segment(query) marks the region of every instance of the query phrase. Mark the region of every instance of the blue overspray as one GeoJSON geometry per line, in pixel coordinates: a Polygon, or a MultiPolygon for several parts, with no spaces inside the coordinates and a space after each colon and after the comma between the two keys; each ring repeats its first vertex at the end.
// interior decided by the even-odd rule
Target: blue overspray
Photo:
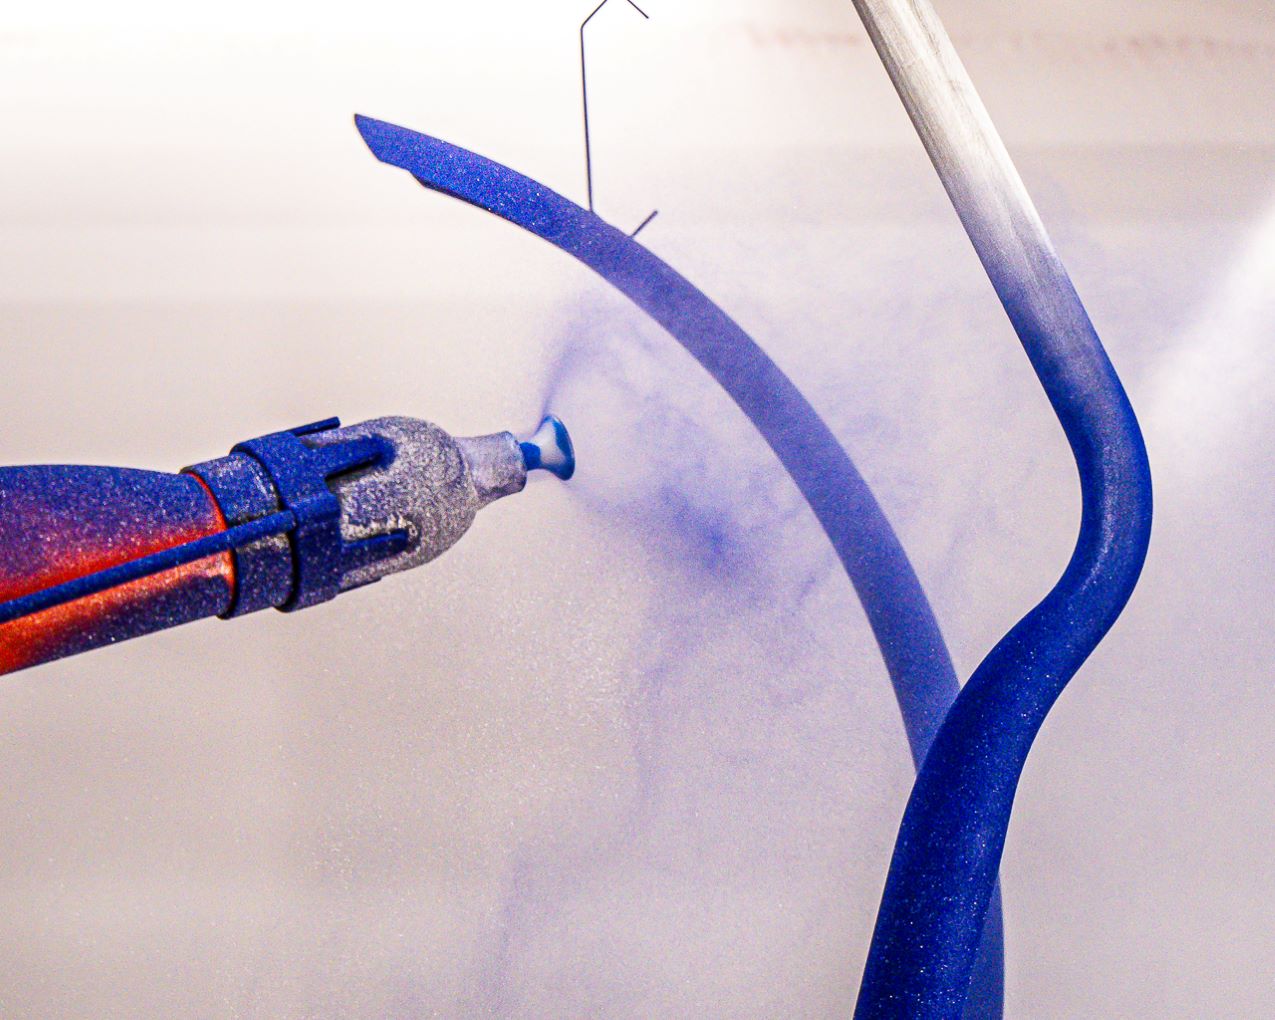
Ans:
{"type": "MultiPolygon", "coordinates": [[[[802,966],[827,975],[812,988],[776,990],[768,1005],[780,1015],[805,996],[827,997],[827,1010],[845,1009],[854,975],[845,965],[844,930],[875,893],[871,874],[852,866],[867,850],[879,855],[881,826],[863,826],[864,790],[879,791],[881,782],[856,759],[875,759],[891,720],[882,701],[861,682],[881,669],[866,631],[843,624],[849,601],[839,565],[800,494],[746,421],[706,375],[687,372],[687,357],[646,323],[629,321],[591,300],[561,328],[563,356],[554,364],[546,406],[573,418],[580,446],[615,455],[581,454],[585,469],[561,495],[587,509],[594,527],[616,533],[608,572],[628,577],[638,634],[621,666],[623,733],[629,765],[611,776],[610,810],[589,822],[524,843],[514,855],[485,973],[483,1006],[500,1015],[540,1016],[554,1005],[571,1015],[606,1010],[634,995],[620,1015],[685,1015],[696,1007],[660,967],[617,976],[614,942],[629,927],[636,960],[658,959],[673,945],[682,959],[713,960],[740,985],[776,969],[802,966]],[[669,887],[687,889],[680,924],[640,923],[643,900],[667,897],[669,887]],[[571,991],[553,1005],[546,990],[561,972],[571,973],[571,991]],[[574,960],[570,947],[600,943],[587,969],[574,960]],[[791,933],[799,929],[817,933],[818,949],[804,948],[791,933]],[[731,932],[730,950],[713,943],[731,932]]],[[[893,797],[872,805],[887,825],[893,797]]]]}
{"type": "MultiPolygon", "coordinates": [[[[400,127],[360,116],[355,124],[378,159],[409,171],[426,187],[477,205],[533,232],[593,268],[665,328],[728,393],[769,444],[820,521],[859,596],[892,680],[915,762],[919,765],[958,688],[950,658],[920,583],[883,512],[839,442],[791,381],[747,334],[688,281],[630,237],[543,186],[479,155],[400,127]]],[[[978,1015],[1000,1015],[1002,983],[999,922],[988,921],[988,952],[980,956],[970,1008],[978,1015]]]]}

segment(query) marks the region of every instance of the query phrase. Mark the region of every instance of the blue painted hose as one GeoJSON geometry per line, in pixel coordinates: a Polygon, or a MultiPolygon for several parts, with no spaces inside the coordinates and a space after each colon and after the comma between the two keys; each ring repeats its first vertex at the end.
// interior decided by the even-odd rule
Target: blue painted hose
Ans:
{"type": "MultiPolygon", "coordinates": [[[[370,118],[357,117],[358,128],[377,158],[411,172],[422,185],[485,209],[545,239],[592,268],[661,324],[726,390],[772,448],[818,518],[856,590],[880,648],[898,701],[914,761],[919,765],[959,687],[940,630],[919,581],[883,511],[837,439],[791,381],[746,333],[692,284],[636,241],[548,188],[501,165],[442,141],[370,118]]],[[[999,912],[990,918],[977,999],[971,999],[971,1016],[1001,1016],[1002,965],[999,912]]]]}

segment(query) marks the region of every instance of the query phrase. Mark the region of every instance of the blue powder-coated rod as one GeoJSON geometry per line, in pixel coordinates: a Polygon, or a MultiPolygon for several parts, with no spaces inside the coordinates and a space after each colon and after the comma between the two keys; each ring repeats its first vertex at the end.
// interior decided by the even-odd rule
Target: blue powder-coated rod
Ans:
{"type": "Polygon", "coordinates": [[[49,609],[212,556],[238,549],[259,539],[284,533],[295,527],[295,516],[289,511],[282,511],[258,519],[101,570],[0,603],[0,625],[49,609]]]}
{"type": "Polygon", "coordinates": [[[928,0],[853,0],[1055,410],[1074,454],[1080,478],[1082,513],[1077,546],[1058,584],[988,653],[950,710],[923,764],[900,826],[855,1016],[862,1017],[957,1017],[966,996],[983,920],[1000,862],[1017,783],[1033,740],[1056,698],[1120,615],[1140,575],[1150,536],[1152,504],[1150,471],[1140,429],[1119,379],[994,127],[928,0]]]}
{"type": "MultiPolygon", "coordinates": [[[[879,504],[839,442],[794,384],[743,330],[692,284],[635,240],[550,189],[499,164],[448,143],[371,118],[356,117],[358,128],[376,157],[410,172],[425,186],[483,208],[539,236],[581,260],[634,301],[673,336],[731,396],[775,452],[821,523],[857,592],[878,643],[900,707],[914,762],[919,765],[959,687],[939,627],[914,570],[879,504]]],[[[979,994],[971,999],[971,1016],[998,1017],[1001,1012],[1002,966],[999,915],[989,913],[986,946],[980,962],[979,994]]]]}

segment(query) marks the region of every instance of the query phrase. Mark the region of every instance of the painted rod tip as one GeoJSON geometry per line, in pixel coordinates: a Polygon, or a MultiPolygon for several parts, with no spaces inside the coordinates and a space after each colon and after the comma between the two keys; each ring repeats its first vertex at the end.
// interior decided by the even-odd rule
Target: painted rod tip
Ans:
{"type": "Polygon", "coordinates": [[[576,465],[573,443],[565,426],[560,419],[553,415],[546,415],[534,434],[520,440],[519,444],[528,470],[541,469],[546,470],[563,480],[570,479],[574,473],[576,465]]]}

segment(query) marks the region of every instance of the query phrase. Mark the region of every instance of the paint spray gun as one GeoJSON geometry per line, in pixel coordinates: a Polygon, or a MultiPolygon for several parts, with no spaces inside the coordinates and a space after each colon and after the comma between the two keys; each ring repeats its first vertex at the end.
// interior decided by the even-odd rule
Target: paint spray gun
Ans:
{"type": "Polygon", "coordinates": [[[566,480],[576,467],[571,439],[561,421],[549,415],[534,434],[520,440],[508,432],[456,439],[431,423],[403,417],[382,418],[347,427],[332,419],[238,443],[228,455],[171,473],[104,467],[55,465],[0,468],[0,674],[209,616],[230,618],[262,609],[299,610],[436,558],[465,534],[481,507],[524,489],[529,471],[540,468],[566,480]]]}

